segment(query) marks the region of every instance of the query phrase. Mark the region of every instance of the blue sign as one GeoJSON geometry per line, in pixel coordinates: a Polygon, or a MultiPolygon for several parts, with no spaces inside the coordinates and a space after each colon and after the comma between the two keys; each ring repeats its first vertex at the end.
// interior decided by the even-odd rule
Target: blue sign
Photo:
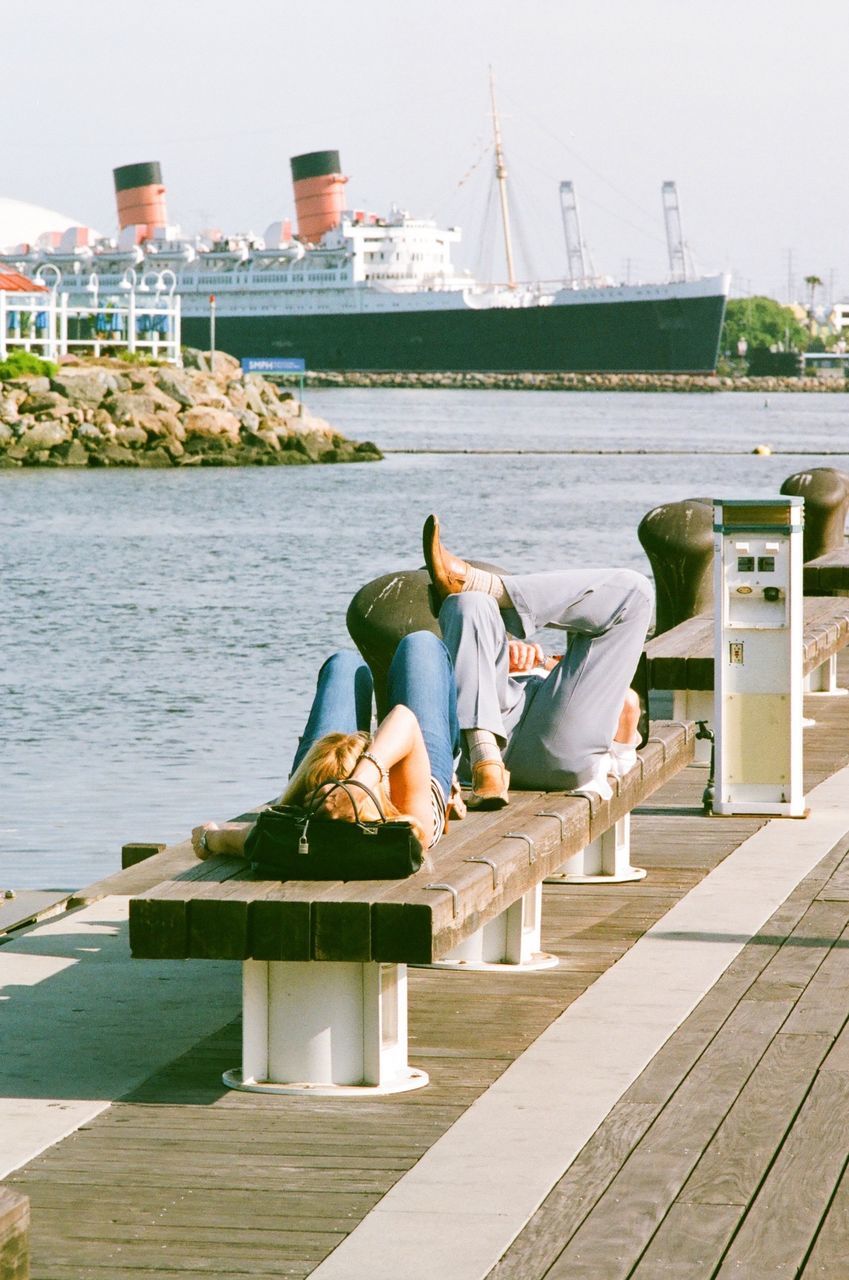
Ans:
{"type": "Polygon", "coordinates": [[[247,357],[241,359],[241,366],[244,373],[276,374],[289,373],[304,373],[306,368],[305,359],[299,357],[281,358],[271,357],[267,358],[255,357],[247,357]]]}

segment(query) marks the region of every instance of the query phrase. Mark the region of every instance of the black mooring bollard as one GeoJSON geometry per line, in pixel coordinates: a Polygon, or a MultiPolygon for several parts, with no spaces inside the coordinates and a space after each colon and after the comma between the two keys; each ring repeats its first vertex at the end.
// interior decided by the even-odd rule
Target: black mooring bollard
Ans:
{"type": "Polygon", "coordinates": [[[418,630],[426,630],[441,636],[438,622],[431,612],[428,595],[429,575],[425,569],[399,571],[385,575],[363,586],[352,598],[345,617],[348,632],[374,675],[378,719],[386,713],[386,689],[389,667],[397,645],[403,636],[418,630]]]}
{"type": "Polygon", "coordinates": [[[849,486],[846,474],[834,468],[820,467],[792,474],[784,481],[780,489],[781,494],[802,496],[804,500],[803,558],[805,562],[846,545],[844,532],[849,500],[849,486]]]}
{"type": "Polygon", "coordinates": [[[650,562],[655,582],[657,603],[655,634],[659,635],[685,620],[713,609],[713,567],[714,545],[712,504],[706,499],[692,498],[660,506],[645,514],[638,528],[638,536],[650,562]]]}
{"type": "MultiPolygon", "coordinates": [[[[389,667],[400,638],[412,632],[424,629],[441,636],[439,624],[431,611],[428,592],[430,581],[427,571],[422,568],[414,570],[401,570],[383,576],[363,586],[352,598],[345,616],[348,632],[374,675],[378,719],[386,713],[386,690],[389,667]]],[[[473,560],[472,565],[499,573],[508,572],[488,562],[473,560]]]]}

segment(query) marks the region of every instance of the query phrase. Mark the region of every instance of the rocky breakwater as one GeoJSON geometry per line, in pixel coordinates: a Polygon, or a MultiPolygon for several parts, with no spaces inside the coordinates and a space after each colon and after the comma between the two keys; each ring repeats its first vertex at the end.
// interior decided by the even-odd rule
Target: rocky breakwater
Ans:
{"type": "Polygon", "coordinates": [[[482,390],[590,391],[670,393],[753,392],[844,392],[849,390],[849,381],[839,377],[755,377],[742,375],[649,373],[554,373],[387,372],[322,372],[307,374],[308,385],[316,387],[369,387],[482,390]]]}
{"type": "Polygon", "coordinates": [[[47,373],[19,375],[0,381],[0,469],[32,466],[165,468],[204,465],[298,465],[314,463],[373,461],[383,456],[374,444],[353,442],[336,433],[327,422],[308,413],[296,399],[256,374],[244,375],[236,359],[217,352],[212,362],[203,352],[186,352],[186,367],[136,365],[117,359],[70,360],[47,373]]]}

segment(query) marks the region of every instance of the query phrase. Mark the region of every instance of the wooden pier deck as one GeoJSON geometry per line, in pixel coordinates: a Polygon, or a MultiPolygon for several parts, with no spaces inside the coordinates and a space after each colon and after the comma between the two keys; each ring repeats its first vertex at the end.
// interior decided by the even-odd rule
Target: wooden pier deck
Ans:
{"type": "MultiPolygon", "coordinates": [[[[560,968],[533,974],[410,971],[411,1062],[428,1070],[432,1085],[418,1092],[358,1103],[229,1092],[219,1080],[240,1058],[239,1024],[222,1004],[220,1028],[177,1056],[110,1107],[4,1180],[32,1200],[31,1280],[189,1280],[193,1277],[263,1280],[305,1277],[315,1271],[396,1184],[571,1004],[764,823],[757,818],[707,819],[699,811],[706,770],[690,767],[633,818],[633,860],[650,872],[642,883],[603,887],[545,887],[543,946],[561,956],[560,968]]],[[[845,835],[792,891],[612,1108],[488,1275],[489,1280],[586,1280],[812,1277],[843,1280],[849,1273],[849,986],[849,811],[845,835]]],[[[849,763],[849,697],[811,702],[817,726],[805,732],[807,791],[849,763]]],[[[434,1237],[432,1254],[415,1273],[452,1280],[459,1274],[434,1237]]],[[[354,1280],[391,1273],[393,1237],[387,1232],[382,1267],[338,1271],[354,1280]]],[[[561,1087],[580,1094],[582,1079],[568,1078],[561,1087]]],[[[845,684],[849,660],[840,663],[845,684]]]]}

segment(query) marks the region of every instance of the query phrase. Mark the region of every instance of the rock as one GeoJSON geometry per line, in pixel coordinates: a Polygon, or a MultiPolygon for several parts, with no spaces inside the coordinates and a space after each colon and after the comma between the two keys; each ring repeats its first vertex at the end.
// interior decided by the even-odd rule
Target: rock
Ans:
{"type": "Polygon", "coordinates": [[[154,384],[150,384],[143,393],[152,400],[157,411],[161,411],[176,414],[184,407],[178,400],[165,392],[154,384]]]}
{"type": "Polygon", "coordinates": [[[24,432],[17,444],[30,453],[41,450],[48,450],[54,447],[65,443],[71,439],[71,430],[66,424],[53,421],[38,422],[24,432]]]}
{"type": "Polygon", "coordinates": [[[16,420],[19,416],[19,402],[12,394],[4,396],[0,396],[0,422],[6,422],[16,420]]]}
{"type": "Polygon", "coordinates": [[[358,444],[340,437],[335,437],[333,447],[325,452],[322,456],[321,461],[327,463],[331,462],[340,463],[350,463],[382,460],[382,455],[370,441],[358,444]]]}
{"type": "Polygon", "coordinates": [[[238,359],[223,351],[216,351],[210,361],[210,353],[204,353],[207,364],[214,375],[231,379],[237,374],[241,377],[241,364],[238,359]]]}
{"type": "MultiPolygon", "coordinates": [[[[181,442],[185,440],[186,432],[183,423],[176,414],[159,411],[156,416],[161,428],[161,432],[181,442]]],[[[146,425],[144,421],[141,425],[146,425]]]]}
{"type": "Polygon", "coordinates": [[[215,381],[209,378],[196,378],[193,382],[194,405],[203,405],[230,411],[230,402],[215,381]]]}
{"type": "Polygon", "coordinates": [[[326,436],[329,444],[333,436],[337,434],[326,420],[305,412],[300,417],[300,429],[310,432],[316,433],[320,433],[326,436]]]}
{"type": "Polygon", "coordinates": [[[260,429],[261,420],[259,415],[252,410],[248,409],[244,409],[238,415],[242,428],[250,432],[255,432],[260,429]]]}
{"type": "Polygon", "coordinates": [[[77,429],[76,438],[83,443],[86,448],[91,449],[96,449],[106,437],[100,428],[91,424],[84,424],[77,429]]]}
{"type": "Polygon", "coordinates": [[[167,367],[156,370],[155,385],[165,394],[185,409],[195,406],[196,400],[192,387],[190,375],[184,370],[167,367]]]}
{"type": "Polygon", "coordinates": [[[130,448],[141,448],[147,444],[148,439],[147,432],[139,425],[133,424],[131,425],[125,424],[118,427],[115,434],[115,439],[118,444],[126,446],[130,448]]]}
{"type": "Polygon", "coordinates": [[[118,384],[115,374],[108,370],[100,367],[88,368],[62,368],[50,381],[50,387],[64,396],[72,403],[97,408],[109,392],[117,390],[118,384]]]}
{"type": "Polygon", "coordinates": [[[53,450],[53,457],[59,459],[65,466],[87,466],[89,462],[89,453],[80,439],[74,439],[67,443],[59,446],[53,450]]]}
{"type": "Polygon", "coordinates": [[[96,460],[103,465],[128,465],[133,466],[137,465],[137,454],[125,446],[117,443],[110,443],[91,457],[91,461],[96,460]]]}
{"type": "Polygon", "coordinates": [[[110,395],[104,402],[103,408],[108,412],[113,422],[117,425],[137,422],[140,415],[145,414],[154,414],[156,406],[152,397],[136,392],[125,392],[110,395]]]}
{"type": "Polygon", "coordinates": [[[261,380],[261,384],[259,388],[259,393],[263,401],[267,406],[276,408],[279,403],[279,396],[276,387],[271,383],[265,380],[261,380]]]}
{"type": "Polygon", "coordinates": [[[197,369],[206,373],[210,372],[210,367],[209,362],[205,354],[201,350],[185,347],[182,353],[184,366],[188,369],[197,369]]]}
{"type": "Polygon", "coordinates": [[[185,452],[183,445],[180,440],[175,437],[168,437],[164,444],[164,447],[172,459],[182,458],[185,452]]]}
{"type": "Polygon", "coordinates": [[[317,462],[321,460],[324,454],[328,452],[331,447],[331,442],[324,434],[308,432],[301,434],[287,436],[282,442],[283,448],[287,450],[305,455],[310,461],[317,462]]]}
{"type": "Polygon", "coordinates": [[[267,429],[260,429],[254,432],[247,433],[251,439],[259,442],[274,452],[281,452],[281,443],[277,435],[274,431],[267,429]]]}
{"type": "Polygon", "coordinates": [[[36,375],[28,376],[22,375],[16,378],[7,380],[4,385],[8,389],[23,389],[27,395],[50,391],[51,385],[50,379],[44,376],[36,375]]]}
{"type": "Polygon", "coordinates": [[[70,412],[71,406],[69,401],[62,395],[54,391],[31,394],[21,403],[21,412],[35,414],[46,414],[52,417],[61,417],[70,412]]]}
{"type": "Polygon", "coordinates": [[[226,386],[225,392],[230,404],[234,411],[244,410],[247,404],[246,395],[246,390],[241,382],[229,381],[226,386]]]}
{"type": "Polygon", "coordinates": [[[174,465],[172,455],[164,448],[159,447],[142,452],[137,455],[137,462],[140,467],[145,468],[169,468],[174,465]]]}
{"type": "Polygon", "coordinates": [[[15,432],[4,422],[0,420],[0,449],[4,449],[16,439],[15,432]]]}
{"type": "Polygon", "coordinates": [[[203,439],[238,445],[239,441],[239,420],[234,414],[223,409],[204,405],[195,407],[186,413],[183,422],[187,441],[203,439]]]}
{"type": "MultiPolygon", "coordinates": [[[[244,390],[244,399],[246,408],[256,414],[260,418],[266,416],[267,412],[267,406],[256,384],[246,380],[246,384],[244,390]]],[[[250,378],[255,375],[249,375],[250,378]]]]}
{"type": "Polygon", "coordinates": [[[154,372],[151,368],[144,366],[137,366],[128,368],[126,375],[128,386],[125,390],[134,391],[141,390],[146,392],[150,387],[154,385],[154,372]]]}

